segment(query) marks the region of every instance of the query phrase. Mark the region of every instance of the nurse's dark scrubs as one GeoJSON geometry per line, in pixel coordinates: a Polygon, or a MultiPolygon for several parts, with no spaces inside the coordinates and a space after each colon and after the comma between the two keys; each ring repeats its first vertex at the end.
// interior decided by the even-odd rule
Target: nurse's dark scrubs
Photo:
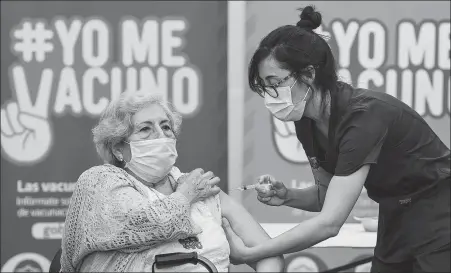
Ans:
{"type": "Polygon", "coordinates": [[[353,88],[349,84],[339,83],[337,91],[331,94],[331,112],[329,124],[328,139],[321,138],[314,126],[314,120],[304,118],[295,123],[297,136],[300,140],[314,170],[318,165],[331,174],[338,176],[346,176],[352,174],[365,164],[372,164],[365,185],[369,197],[379,204],[379,224],[372,272],[450,272],[450,151],[419,114],[402,102],[385,93],[353,88]]]}

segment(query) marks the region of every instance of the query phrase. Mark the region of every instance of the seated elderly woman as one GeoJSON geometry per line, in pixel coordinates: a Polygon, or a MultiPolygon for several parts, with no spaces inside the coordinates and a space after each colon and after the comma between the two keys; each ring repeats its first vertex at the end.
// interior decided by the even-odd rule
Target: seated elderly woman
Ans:
{"type": "MultiPolygon", "coordinates": [[[[234,257],[229,257],[231,252],[227,238],[222,227],[223,218],[248,246],[253,246],[270,238],[245,209],[226,194],[216,185],[220,180],[211,173],[198,169],[183,175],[174,165],[177,159],[176,138],[180,132],[181,118],[168,103],[156,96],[145,92],[123,93],[106,108],[101,117],[99,123],[93,130],[95,144],[98,152],[106,164],[90,168],[79,177],[67,213],[62,243],[61,272],[105,272],[126,271],[151,272],[155,255],[173,252],[197,252],[212,262],[220,272],[227,272],[234,257]]],[[[274,272],[283,270],[283,257],[271,257],[249,265],[259,272],[263,271],[274,272]]],[[[175,272],[198,272],[206,270],[200,265],[185,264],[168,269],[175,272]]]]}

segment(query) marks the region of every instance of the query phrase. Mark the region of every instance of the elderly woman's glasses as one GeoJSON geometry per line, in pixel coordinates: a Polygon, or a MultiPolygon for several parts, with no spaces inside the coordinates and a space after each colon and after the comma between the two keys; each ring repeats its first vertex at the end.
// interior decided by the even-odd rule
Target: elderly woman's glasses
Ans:
{"type": "Polygon", "coordinates": [[[289,79],[294,74],[289,74],[289,75],[285,77],[279,81],[274,84],[270,85],[264,85],[260,87],[261,91],[259,94],[260,96],[264,97],[264,93],[266,93],[270,96],[274,98],[276,98],[280,95],[279,94],[277,90],[278,87],[289,79]]]}

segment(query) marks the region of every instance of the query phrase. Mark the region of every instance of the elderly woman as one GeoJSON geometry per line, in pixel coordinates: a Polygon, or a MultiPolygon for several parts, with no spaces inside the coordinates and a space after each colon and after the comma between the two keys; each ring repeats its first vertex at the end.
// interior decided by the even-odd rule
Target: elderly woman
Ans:
{"type": "MultiPolygon", "coordinates": [[[[181,118],[168,103],[156,96],[145,92],[122,93],[118,100],[112,102],[105,110],[98,125],[93,129],[94,139],[98,153],[107,164],[93,167],[83,173],[79,178],[70,203],[66,219],[62,245],[61,272],[114,272],[151,271],[155,255],[173,252],[190,252],[194,251],[210,260],[220,272],[228,272],[231,259],[239,257],[229,257],[231,252],[222,225],[222,217],[226,218],[228,223],[247,245],[252,246],[270,238],[260,226],[243,207],[219,189],[216,185],[220,180],[211,173],[197,169],[188,174],[182,174],[174,165],[177,159],[176,138],[180,132],[181,118]]],[[[274,272],[283,270],[283,257],[270,257],[249,265],[259,272],[264,271],[274,272]]],[[[201,265],[188,264],[169,268],[172,272],[199,272],[205,270],[201,265]]]]}

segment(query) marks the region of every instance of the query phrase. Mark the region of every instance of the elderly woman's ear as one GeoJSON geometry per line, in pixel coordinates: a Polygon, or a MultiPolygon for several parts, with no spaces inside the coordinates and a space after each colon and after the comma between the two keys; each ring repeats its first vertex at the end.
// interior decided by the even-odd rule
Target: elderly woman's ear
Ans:
{"type": "Polygon", "coordinates": [[[122,163],[125,161],[127,161],[127,163],[130,159],[130,151],[124,146],[127,145],[123,143],[121,144],[116,144],[112,149],[113,156],[120,162],[122,163]]]}

